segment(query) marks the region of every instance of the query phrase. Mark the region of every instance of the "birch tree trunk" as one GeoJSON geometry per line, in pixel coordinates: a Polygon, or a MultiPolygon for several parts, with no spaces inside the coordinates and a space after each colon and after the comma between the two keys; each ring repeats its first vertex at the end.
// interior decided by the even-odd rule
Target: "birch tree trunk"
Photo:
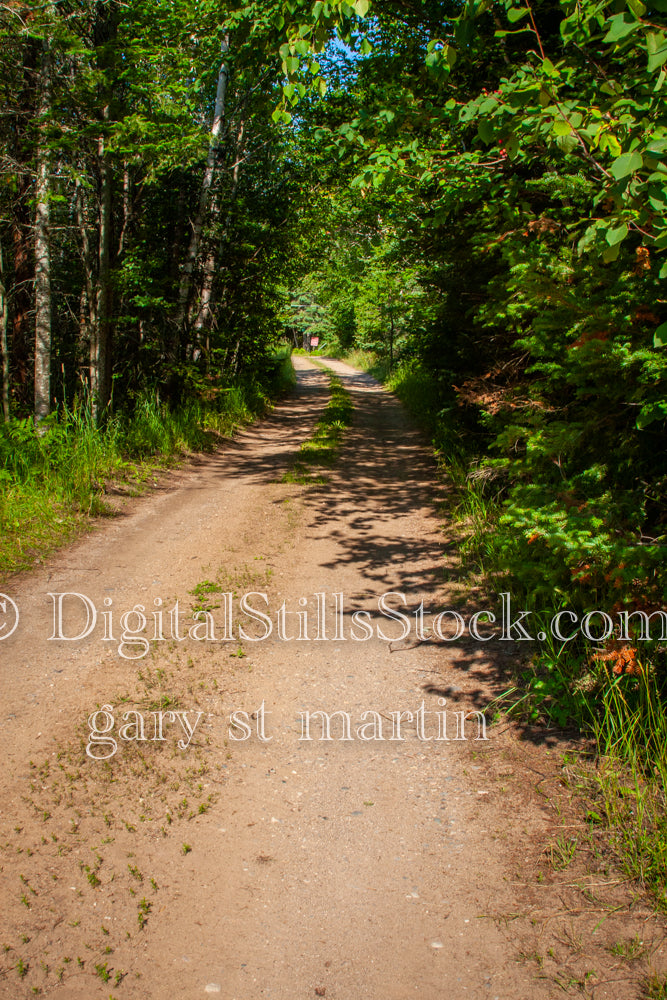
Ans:
{"type": "Polygon", "coordinates": [[[39,38],[27,37],[17,47],[17,61],[20,66],[14,100],[16,109],[10,129],[3,128],[3,140],[8,140],[8,153],[16,164],[16,189],[11,211],[9,241],[11,245],[12,277],[5,282],[11,289],[12,297],[8,335],[12,364],[13,396],[18,407],[27,411],[34,406],[34,179],[33,165],[35,137],[33,129],[36,111],[39,106],[40,69],[43,50],[39,38]]]}
{"type": "Polygon", "coordinates": [[[91,246],[89,231],[89,214],[86,191],[82,184],[77,183],[75,194],[75,211],[80,234],[82,267],[84,282],[81,293],[80,312],[80,340],[90,359],[91,345],[97,325],[97,318],[96,311],[97,297],[94,281],[96,269],[91,246]]]}
{"type": "Polygon", "coordinates": [[[49,42],[45,38],[41,72],[40,129],[37,151],[36,205],[35,214],[35,367],[34,390],[34,417],[37,424],[50,413],[51,324],[51,270],[49,236],[50,208],[50,155],[44,136],[45,122],[50,110],[51,94],[51,57],[49,42]]]}
{"type": "MultiPolygon", "coordinates": [[[[110,254],[112,199],[112,188],[111,168],[103,136],[98,139],[98,160],[100,180],[99,191],[99,231],[97,288],[95,304],[95,321],[91,328],[90,347],[90,384],[92,415],[95,420],[99,419],[109,402],[111,385],[110,372],[110,254]]],[[[104,117],[108,118],[109,109],[105,108],[104,117]]]]}
{"type": "Polygon", "coordinates": [[[7,337],[8,317],[8,306],[7,295],[4,280],[3,251],[0,243],[0,349],[2,356],[2,409],[4,421],[8,422],[10,417],[9,396],[9,358],[7,337]]]}
{"type": "MultiPolygon", "coordinates": [[[[221,261],[230,228],[233,208],[237,196],[245,127],[245,121],[241,120],[237,133],[235,143],[235,159],[232,176],[232,183],[225,223],[218,244],[217,250],[212,247],[208,255],[204,268],[201,297],[197,316],[193,330],[193,341],[195,346],[202,344],[205,335],[211,329],[213,317],[212,309],[214,302],[214,286],[215,276],[221,261]]],[[[207,341],[206,348],[207,354],[210,346],[207,341]]]]}
{"type": "Polygon", "coordinates": [[[92,415],[96,421],[104,414],[110,400],[112,360],[111,339],[112,323],[111,262],[113,167],[106,137],[107,129],[112,117],[111,113],[118,56],[116,49],[117,32],[121,14],[119,3],[114,0],[96,5],[96,18],[93,30],[93,39],[96,50],[96,61],[101,74],[99,93],[102,123],[97,142],[98,204],[97,282],[93,309],[91,302],[91,312],[95,320],[91,333],[89,363],[89,371],[92,415]]]}
{"type": "Polygon", "coordinates": [[[229,49],[229,35],[224,35],[221,45],[222,62],[219,69],[213,121],[205,170],[196,214],[193,223],[191,236],[181,275],[176,316],[176,325],[181,343],[185,343],[188,308],[193,286],[194,270],[198,255],[203,227],[211,190],[215,174],[218,147],[224,121],[225,103],[229,72],[226,59],[229,49]]]}

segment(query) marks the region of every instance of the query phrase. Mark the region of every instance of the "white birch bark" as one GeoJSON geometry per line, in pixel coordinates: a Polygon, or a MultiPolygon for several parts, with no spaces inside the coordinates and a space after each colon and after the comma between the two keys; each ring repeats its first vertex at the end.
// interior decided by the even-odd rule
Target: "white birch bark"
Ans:
{"type": "MultiPolygon", "coordinates": [[[[103,136],[98,139],[98,161],[100,176],[98,269],[95,305],[95,323],[91,329],[90,348],[90,383],[92,412],[94,419],[98,419],[109,402],[110,383],[110,247],[112,201],[111,192],[111,168],[103,136]]],[[[108,107],[104,116],[108,119],[108,107]]]]}
{"type": "MultiPolygon", "coordinates": [[[[235,160],[232,176],[232,182],[227,213],[225,223],[218,245],[217,250],[212,247],[205,263],[199,308],[193,331],[194,335],[193,340],[195,345],[201,345],[202,335],[210,330],[213,318],[212,311],[214,299],[214,282],[227,239],[231,221],[233,207],[237,195],[242,153],[243,139],[246,121],[242,120],[239,125],[235,143],[235,160]]],[[[208,343],[205,348],[208,352],[208,343]]]]}
{"type": "Polygon", "coordinates": [[[192,291],[194,271],[199,251],[203,227],[216,168],[217,151],[224,121],[226,95],[229,72],[226,59],[229,49],[229,36],[225,35],[221,44],[222,61],[219,69],[214,113],[206,164],[197,210],[192,226],[191,236],[181,275],[176,320],[179,336],[183,334],[186,323],[188,306],[192,291]]]}
{"type": "Polygon", "coordinates": [[[34,416],[37,424],[50,413],[51,324],[51,270],[49,232],[50,214],[50,154],[44,136],[44,124],[50,110],[51,94],[51,56],[48,40],[45,40],[41,71],[40,134],[37,147],[37,170],[34,244],[35,252],[35,366],[34,389],[34,416]]]}
{"type": "Polygon", "coordinates": [[[0,243],[0,349],[2,356],[2,409],[4,421],[8,421],[10,417],[9,394],[9,358],[7,338],[8,318],[8,303],[6,289],[4,283],[4,271],[2,247],[0,243]]]}

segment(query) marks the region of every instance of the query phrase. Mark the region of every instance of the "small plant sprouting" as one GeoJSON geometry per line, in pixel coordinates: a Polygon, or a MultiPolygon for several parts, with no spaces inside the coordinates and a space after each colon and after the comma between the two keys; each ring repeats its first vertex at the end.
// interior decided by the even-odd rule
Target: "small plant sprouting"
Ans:
{"type": "Polygon", "coordinates": [[[152,908],[152,904],[144,898],[138,903],[138,919],[139,929],[142,930],[146,924],[148,916],[152,908]]]}
{"type": "Polygon", "coordinates": [[[86,876],[88,881],[93,888],[95,888],[101,884],[101,880],[99,878],[96,869],[91,869],[88,865],[83,868],[86,872],[86,876]]]}
{"type": "Polygon", "coordinates": [[[105,983],[107,983],[111,977],[111,974],[107,968],[107,962],[95,965],[95,971],[99,978],[105,983]]]}
{"type": "Polygon", "coordinates": [[[183,843],[182,848],[182,852],[185,856],[186,855],[192,851],[192,846],[186,843],[183,843]]]}
{"type": "Polygon", "coordinates": [[[547,850],[552,867],[557,871],[562,870],[568,867],[574,858],[576,851],[578,842],[576,837],[567,839],[565,837],[559,836],[554,843],[550,844],[547,850]]]}

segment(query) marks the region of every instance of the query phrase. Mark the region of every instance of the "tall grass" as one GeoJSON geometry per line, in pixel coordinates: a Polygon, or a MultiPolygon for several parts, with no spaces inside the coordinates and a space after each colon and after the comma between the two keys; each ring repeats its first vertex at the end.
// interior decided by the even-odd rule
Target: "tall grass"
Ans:
{"type": "Polygon", "coordinates": [[[223,388],[212,403],[194,399],[173,410],[159,400],[156,392],[138,399],[131,413],[110,413],[103,426],[96,425],[87,406],[80,401],[43,421],[37,433],[31,419],[13,420],[0,425],[0,573],[4,576],[32,565],[78,530],[89,516],[110,511],[104,492],[111,488],[124,492],[140,492],[152,472],[184,454],[212,450],[222,438],[266,411],[272,398],[289,388],[294,377],[288,351],[277,356],[265,384],[249,381],[223,388]]]}
{"type": "Polygon", "coordinates": [[[607,683],[600,694],[593,724],[598,750],[598,764],[593,776],[604,820],[610,829],[613,845],[629,875],[641,881],[652,893],[660,909],[667,913],[667,711],[660,685],[650,666],[641,663],[639,675],[607,675],[607,683]]]}

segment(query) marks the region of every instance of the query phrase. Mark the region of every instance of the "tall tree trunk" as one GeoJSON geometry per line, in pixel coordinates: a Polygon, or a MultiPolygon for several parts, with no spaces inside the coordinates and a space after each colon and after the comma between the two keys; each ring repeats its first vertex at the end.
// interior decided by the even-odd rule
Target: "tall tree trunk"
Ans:
{"type": "Polygon", "coordinates": [[[194,270],[199,250],[204,222],[215,173],[218,145],[224,121],[225,103],[229,72],[226,59],[229,49],[229,35],[224,35],[221,45],[222,62],[219,69],[213,121],[205,170],[196,214],[192,227],[192,232],[181,275],[176,316],[176,323],[180,344],[185,343],[188,308],[193,286],[194,270]]]}
{"type": "Polygon", "coordinates": [[[34,304],[33,300],[34,288],[34,175],[33,168],[35,149],[32,127],[39,102],[38,94],[42,48],[38,37],[25,37],[17,48],[17,60],[21,67],[19,75],[20,84],[15,97],[15,112],[10,130],[3,130],[3,135],[9,142],[9,153],[17,165],[16,183],[17,188],[13,202],[10,226],[11,254],[13,263],[12,300],[9,335],[13,397],[20,412],[32,411],[34,403],[34,304]]]}
{"type": "Polygon", "coordinates": [[[82,184],[77,183],[75,194],[75,211],[81,239],[81,255],[84,284],[81,292],[80,313],[80,341],[90,359],[91,346],[97,327],[97,296],[95,282],[96,264],[93,258],[93,251],[91,246],[89,230],[89,214],[86,191],[82,184]]]}
{"type": "Polygon", "coordinates": [[[393,370],[394,336],[395,331],[394,328],[394,319],[393,300],[390,307],[390,326],[389,349],[389,372],[391,373],[393,370]]]}
{"type": "Polygon", "coordinates": [[[7,294],[4,282],[3,251],[0,243],[0,349],[2,356],[2,409],[4,421],[8,421],[10,417],[9,396],[9,358],[7,337],[8,317],[8,307],[7,294]]]}
{"type": "Polygon", "coordinates": [[[12,367],[16,401],[21,409],[32,407],[34,390],[31,360],[32,354],[32,319],[33,309],[32,294],[34,282],[32,222],[27,205],[31,184],[30,175],[24,174],[18,177],[17,203],[13,213],[11,225],[11,235],[14,276],[12,287],[11,343],[12,367]]]}
{"type": "MultiPolygon", "coordinates": [[[[246,120],[242,119],[239,124],[234,146],[234,162],[231,187],[225,223],[219,239],[217,249],[212,246],[205,264],[199,309],[193,330],[193,344],[201,346],[205,334],[209,333],[213,320],[214,288],[215,276],[218,271],[228,237],[234,204],[237,196],[246,120]]],[[[206,350],[208,354],[209,345],[207,337],[206,350]]]]}
{"type": "Polygon", "coordinates": [[[35,216],[35,354],[34,417],[37,424],[50,413],[51,324],[51,270],[49,236],[50,210],[50,155],[44,134],[47,117],[50,111],[51,95],[51,63],[50,42],[45,38],[41,71],[40,130],[37,153],[36,203],[35,216]]]}
{"type": "MultiPolygon", "coordinates": [[[[111,352],[110,338],[111,320],[110,260],[111,220],[112,209],[111,168],[104,138],[100,137],[98,141],[98,159],[100,180],[99,191],[99,234],[97,288],[95,306],[95,322],[91,329],[90,346],[90,383],[92,414],[96,421],[102,415],[109,401],[111,385],[110,368],[111,352]]],[[[104,115],[108,119],[109,110],[107,106],[104,115]]]]}
{"type": "Polygon", "coordinates": [[[123,169],[123,191],[122,198],[123,218],[121,231],[118,243],[116,258],[117,263],[124,253],[126,236],[130,229],[133,215],[132,204],[132,181],[129,162],[124,160],[123,169]]]}
{"type": "Polygon", "coordinates": [[[96,61],[102,76],[99,91],[102,121],[97,146],[98,194],[99,213],[98,217],[97,282],[94,311],[96,321],[91,331],[89,363],[92,416],[97,420],[103,415],[108,405],[111,393],[112,353],[112,328],[111,255],[113,170],[106,137],[108,124],[111,120],[115,77],[118,58],[115,47],[120,17],[120,7],[116,0],[97,4],[93,38],[96,49],[96,61]]]}

